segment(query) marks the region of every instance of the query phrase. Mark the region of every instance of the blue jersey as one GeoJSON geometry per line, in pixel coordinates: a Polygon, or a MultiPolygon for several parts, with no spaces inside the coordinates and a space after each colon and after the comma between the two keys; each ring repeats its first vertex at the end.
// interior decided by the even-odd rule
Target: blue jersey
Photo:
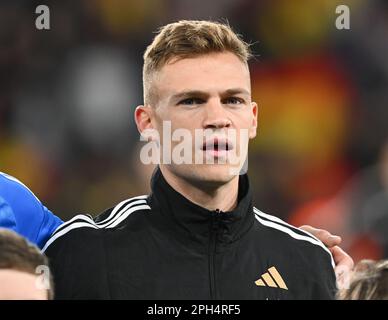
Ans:
{"type": "Polygon", "coordinates": [[[13,230],[28,239],[28,240],[42,248],[48,239],[58,226],[64,223],[42,204],[36,196],[22,183],[13,177],[0,172],[0,227],[8,228],[13,230]]]}

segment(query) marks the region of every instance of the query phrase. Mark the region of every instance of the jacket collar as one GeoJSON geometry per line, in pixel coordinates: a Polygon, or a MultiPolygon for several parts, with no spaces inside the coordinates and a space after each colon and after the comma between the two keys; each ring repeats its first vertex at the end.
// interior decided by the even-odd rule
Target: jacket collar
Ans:
{"type": "Polygon", "coordinates": [[[181,230],[180,233],[200,242],[204,241],[208,242],[210,237],[215,234],[218,241],[224,244],[228,244],[237,240],[243,236],[253,224],[254,218],[252,207],[252,196],[247,175],[239,175],[238,205],[232,211],[224,212],[211,211],[192,202],[185,197],[170,186],[165,179],[162,174],[158,166],[154,172],[151,181],[151,188],[150,203],[153,209],[157,209],[165,222],[169,223],[181,230]]]}

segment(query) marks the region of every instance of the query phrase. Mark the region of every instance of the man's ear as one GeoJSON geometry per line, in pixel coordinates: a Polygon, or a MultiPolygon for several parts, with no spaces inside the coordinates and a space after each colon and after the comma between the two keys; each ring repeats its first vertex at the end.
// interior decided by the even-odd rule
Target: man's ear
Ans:
{"type": "Polygon", "coordinates": [[[152,122],[152,113],[153,111],[151,107],[147,105],[140,105],[135,109],[134,116],[135,120],[139,133],[141,134],[147,129],[154,129],[152,122]]]}
{"type": "Polygon", "coordinates": [[[252,121],[252,125],[249,131],[249,138],[252,139],[256,137],[258,124],[258,106],[256,102],[251,102],[251,106],[253,115],[252,121]]]}

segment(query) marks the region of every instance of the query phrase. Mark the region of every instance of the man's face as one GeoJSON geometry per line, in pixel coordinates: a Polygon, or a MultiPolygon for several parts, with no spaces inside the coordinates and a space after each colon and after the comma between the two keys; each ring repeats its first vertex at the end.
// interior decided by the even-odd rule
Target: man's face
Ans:
{"type": "MultiPolygon", "coordinates": [[[[156,104],[152,107],[151,116],[151,124],[160,133],[162,146],[167,142],[163,140],[163,121],[170,121],[172,134],[177,129],[186,129],[191,132],[192,159],[191,164],[176,164],[173,157],[171,164],[161,164],[162,169],[168,170],[175,175],[193,183],[198,182],[203,185],[205,183],[222,185],[236,177],[246,158],[247,154],[248,140],[256,136],[257,118],[257,105],[251,102],[250,74],[247,65],[240,61],[238,57],[231,53],[215,53],[173,61],[164,66],[154,77],[153,85],[157,98],[156,104]],[[200,141],[195,142],[196,129],[206,130],[206,136],[201,136],[200,141]],[[233,152],[237,157],[238,163],[234,160],[232,165],[230,158],[233,152]],[[236,139],[231,139],[230,131],[235,131],[236,139]],[[197,163],[201,157],[203,164],[197,163]],[[243,130],[246,134],[244,139],[243,130]]],[[[171,141],[171,151],[178,145],[182,141],[171,141]]]]}
{"type": "Polygon", "coordinates": [[[39,288],[37,284],[38,276],[28,273],[15,270],[7,269],[0,269],[0,300],[48,300],[48,294],[47,290],[39,288]]]}

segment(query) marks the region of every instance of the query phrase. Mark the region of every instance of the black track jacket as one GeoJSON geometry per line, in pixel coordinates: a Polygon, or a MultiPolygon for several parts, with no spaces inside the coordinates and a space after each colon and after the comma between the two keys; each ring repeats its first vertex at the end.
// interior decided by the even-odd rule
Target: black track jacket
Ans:
{"type": "Polygon", "coordinates": [[[210,211],[191,202],[171,187],[166,181],[158,167],[154,172],[151,182],[152,191],[150,195],[131,198],[106,211],[93,220],[90,215],[78,215],[58,228],[43,249],[49,258],[54,278],[56,299],[63,299],[270,299],[333,299],[336,289],[332,256],[322,243],[311,235],[292,226],[273,216],[265,214],[253,207],[248,179],[246,175],[239,176],[238,206],[231,212],[210,211]]]}

